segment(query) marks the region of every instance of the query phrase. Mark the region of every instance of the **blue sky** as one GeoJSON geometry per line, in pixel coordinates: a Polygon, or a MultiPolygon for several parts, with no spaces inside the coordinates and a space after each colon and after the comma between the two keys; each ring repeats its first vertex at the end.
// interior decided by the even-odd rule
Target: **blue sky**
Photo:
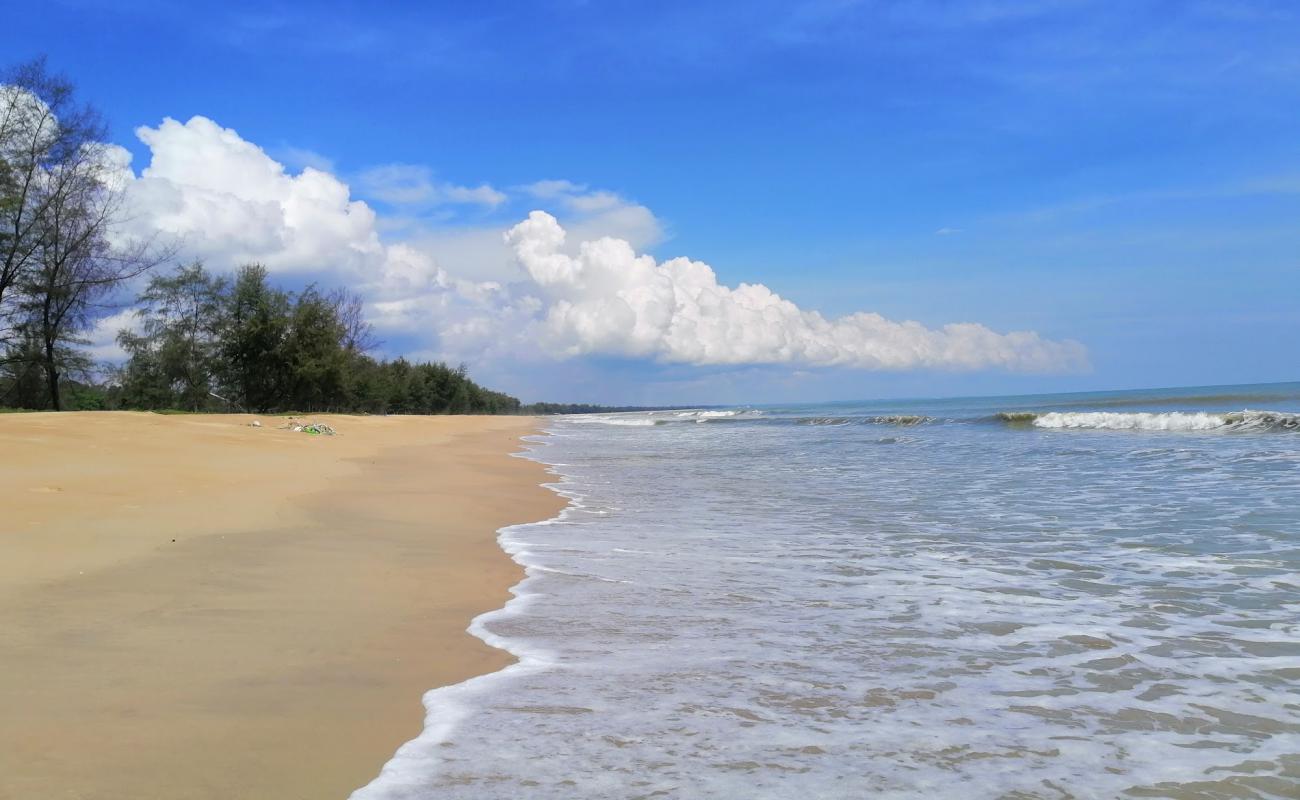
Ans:
{"type": "MultiPolygon", "coordinates": [[[[950,322],[977,322],[997,332],[1032,330],[1048,341],[1077,340],[1087,351],[1087,366],[1045,371],[919,365],[884,370],[797,360],[779,363],[685,359],[657,346],[568,339],[540,359],[520,352],[449,350],[450,333],[397,324],[383,335],[389,352],[468,357],[475,376],[526,398],[615,402],[750,402],[1227,383],[1295,379],[1300,313],[1300,7],[1288,2],[1016,2],[474,3],[184,3],[50,1],[34,16],[28,3],[3,9],[12,60],[43,53],[107,113],[138,174],[156,155],[133,131],[200,115],[255,145],[293,174],[309,164],[334,176],[377,213],[377,229],[386,244],[411,242],[452,274],[509,282],[509,275],[478,271],[475,241],[494,241],[536,207],[553,212],[568,229],[619,236],[661,260],[681,256],[709,263],[723,287],[756,282],[829,319],[864,310],[935,329],[950,322]],[[559,205],[527,187],[545,179],[580,185],[559,205]],[[607,197],[618,218],[587,210],[579,198],[607,197]],[[401,164],[403,194],[375,168],[401,164]]],[[[331,280],[326,266],[317,272],[287,271],[285,281],[331,280]]]]}

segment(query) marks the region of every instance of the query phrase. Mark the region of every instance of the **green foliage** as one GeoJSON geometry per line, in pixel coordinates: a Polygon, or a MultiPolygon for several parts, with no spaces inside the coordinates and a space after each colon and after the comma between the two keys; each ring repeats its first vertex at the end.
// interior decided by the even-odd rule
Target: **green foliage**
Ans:
{"type": "Polygon", "coordinates": [[[122,331],[118,337],[119,344],[130,356],[124,369],[123,402],[132,407],[169,407],[197,411],[212,407],[213,376],[217,361],[218,339],[224,319],[228,283],[223,279],[209,275],[199,262],[180,267],[170,275],[154,275],[138,299],[142,306],[136,313],[143,332],[122,331]]]}
{"type": "MultiPolygon", "coordinates": [[[[36,336],[29,333],[22,336],[17,343],[10,347],[0,365],[0,407],[35,411],[52,409],[52,404],[47,382],[48,376],[44,368],[42,344],[36,336]]],[[[101,388],[69,378],[66,372],[59,379],[64,408],[68,410],[101,410],[109,407],[109,399],[101,388]]],[[[86,359],[79,352],[61,346],[56,352],[57,361],[72,371],[84,368],[86,359]]]]}
{"type": "Polygon", "coordinates": [[[105,393],[101,388],[76,382],[69,382],[65,387],[69,410],[90,411],[106,410],[108,406],[108,401],[105,393]]]}
{"type": "Polygon", "coordinates": [[[288,331],[281,346],[285,373],[285,387],[280,399],[296,408],[309,409],[327,408],[343,397],[348,359],[343,345],[344,329],[338,318],[335,307],[312,287],[298,297],[291,313],[288,331]]]}
{"type": "Polygon", "coordinates": [[[312,286],[295,296],[268,284],[266,269],[255,264],[241,268],[233,284],[210,275],[199,262],[179,268],[169,276],[155,276],[139,299],[141,332],[121,331],[118,341],[130,356],[107,400],[123,407],[154,410],[211,410],[231,407],[263,413],[328,411],[385,414],[520,413],[518,399],[480,387],[467,377],[467,368],[435,363],[412,364],[404,359],[377,361],[361,351],[371,340],[370,330],[358,317],[359,301],[345,292],[323,294],[312,286]]]}
{"type": "Polygon", "coordinates": [[[43,355],[39,340],[29,332],[24,332],[6,349],[0,369],[0,383],[3,387],[0,397],[0,405],[36,410],[43,410],[49,407],[49,400],[41,365],[43,355]]]}
{"type": "Polygon", "coordinates": [[[284,407],[284,393],[290,380],[285,343],[291,327],[290,299],[287,293],[269,286],[266,281],[266,269],[259,265],[241,267],[227,304],[226,321],[220,335],[218,370],[230,390],[249,409],[263,412],[284,407]]]}
{"type": "MultiPolygon", "coordinates": [[[[648,409],[545,403],[523,406],[517,398],[483,388],[470,379],[465,365],[376,360],[363,352],[373,338],[359,315],[360,301],[346,292],[322,293],[312,286],[295,296],[269,284],[265,268],[252,264],[241,269],[233,282],[207,272],[197,261],[151,279],[138,298],[138,331],[121,330],[117,340],[129,357],[108,387],[95,387],[63,377],[61,381],[67,409],[127,408],[168,413],[188,413],[234,409],[270,413],[348,412],[378,414],[565,414],[648,409]]],[[[33,334],[13,345],[0,364],[0,406],[50,409],[40,338],[33,334]]],[[[85,359],[77,350],[65,347],[57,356],[65,374],[85,370],[85,359]]]]}

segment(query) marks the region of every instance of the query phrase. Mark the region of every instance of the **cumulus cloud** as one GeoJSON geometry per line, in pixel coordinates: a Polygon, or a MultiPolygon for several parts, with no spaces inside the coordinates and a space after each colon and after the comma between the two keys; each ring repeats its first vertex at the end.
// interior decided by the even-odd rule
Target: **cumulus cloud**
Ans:
{"type": "MultiPolygon", "coordinates": [[[[347,285],[364,296],[368,315],[384,338],[397,337],[404,352],[482,363],[497,359],[568,358],[597,353],[692,365],[765,364],[899,370],[917,368],[1051,372],[1083,368],[1087,356],[1081,344],[1046,340],[1033,332],[998,333],[976,323],[958,323],[935,328],[865,312],[832,319],[799,307],[759,284],[721,285],[709,265],[680,257],[660,263],[643,251],[664,239],[663,226],[649,209],[619,194],[564,180],[546,180],[511,190],[563,215],[565,222],[537,210],[502,236],[503,224],[439,229],[389,225],[367,203],[353,198],[350,186],[329,172],[309,165],[294,174],[254,144],[205,117],[181,123],[171,119],[136,132],[152,153],[149,165],[137,176],[130,167],[130,154],[119,147],[109,150],[128,196],[136,232],[172,234],[182,242],[185,258],[202,257],[219,271],[256,260],[275,272],[304,274],[347,285]],[[406,236],[391,242],[397,229],[406,236]]],[[[371,195],[395,206],[434,202],[505,202],[505,196],[490,187],[457,187],[439,183],[426,168],[394,164],[372,171],[362,179],[371,195]]],[[[126,318],[106,320],[94,337],[98,354],[112,355],[111,336],[126,318]]]]}
{"type": "Polygon", "coordinates": [[[605,237],[622,238],[638,249],[650,247],[664,240],[665,232],[661,221],[645,206],[628,200],[617,193],[605,190],[593,190],[589,186],[562,179],[549,179],[535,182],[519,188],[532,197],[552,203],[573,216],[570,227],[573,240],[580,241],[605,237]]]}
{"type": "MultiPolygon", "coordinates": [[[[664,225],[647,207],[613,192],[589,189],[586,185],[564,180],[547,180],[512,188],[513,193],[534,198],[541,205],[563,214],[572,242],[609,237],[624,239],[637,249],[652,247],[666,239],[664,225]]],[[[503,226],[443,227],[414,234],[411,239],[430,252],[437,253],[440,263],[449,271],[464,278],[505,282],[517,281],[526,277],[501,235],[503,226]]]]}
{"type": "Polygon", "coordinates": [[[861,312],[834,319],[800,308],[760,284],[721,285],[709,265],[681,257],[658,263],[650,255],[638,254],[627,241],[608,237],[580,243],[574,256],[565,251],[566,232],[553,216],[536,210],[506,234],[508,243],[548,304],[539,320],[542,343],[559,355],[608,354],[698,365],[789,364],[896,370],[919,368],[970,370],[991,368],[1029,372],[1056,372],[1083,368],[1087,355],[1079,343],[1050,341],[1029,330],[1001,334],[975,323],[953,323],[934,330],[914,321],[893,322],[875,313],[861,312]]]}
{"type": "Polygon", "coordinates": [[[377,234],[375,212],[364,203],[351,200],[348,187],[332,175],[310,166],[293,176],[257,146],[204,117],[196,116],[183,124],[168,117],[157,128],[141,127],[135,133],[151,150],[151,162],[129,186],[128,197],[134,223],[182,240],[188,253],[226,263],[260,262],[277,271],[345,270],[360,274],[382,268],[386,251],[377,234]]]}
{"type": "Polygon", "coordinates": [[[645,249],[663,242],[667,237],[664,227],[659,219],[645,206],[620,200],[616,203],[606,204],[595,209],[579,208],[580,212],[569,223],[569,231],[574,241],[586,241],[609,237],[623,240],[636,249],[645,249]]]}
{"type": "Polygon", "coordinates": [[[352,199],[349,185],[329,173],[308,165],[293,175],[258,146],[205,117],[196,116],[184,123],[168,118],[158,126],[137,128],[137,137],[150,148],[151,160],[138,177],[131,170],[129,152],[115,147],[129,210],[128,234],[145,235],[162,232],[180,243],[185,258],[202,258],[221,271],[243,263],[262,263],[274,272],[329,276],[380,300],[447,289],[449,280],[429,254],[406,244],[381,242],[377,214],[367,203],[352,199]]]}
{"type": "Polygon", "coordinates": [[[300,169],[307,167],[311,167],[320,171],[332,173],[336,170],[334,161],[326,156],[310,149],[291,146],[283,146],[273,151],[275,159],[289,167],[300,169]]]}

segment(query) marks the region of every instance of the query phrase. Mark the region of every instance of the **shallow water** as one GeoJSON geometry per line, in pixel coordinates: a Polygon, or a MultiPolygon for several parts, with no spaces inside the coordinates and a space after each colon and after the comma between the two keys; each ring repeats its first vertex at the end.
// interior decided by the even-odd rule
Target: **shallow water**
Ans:
{"type": "Polygon", "coordinates": [[[357,798],[857,797],[1300,797],[1300,432],[1287,422],[1300,407],[1300,384],[1139,393],[817,406],[554,418],[528,455],[549,464],[573,506],[555,521],[506,529],[501,542],[530,573],[510,606],[477,619],[474,632],[522,657],[513,668],[428,694],[429,724],[357,798]]]}

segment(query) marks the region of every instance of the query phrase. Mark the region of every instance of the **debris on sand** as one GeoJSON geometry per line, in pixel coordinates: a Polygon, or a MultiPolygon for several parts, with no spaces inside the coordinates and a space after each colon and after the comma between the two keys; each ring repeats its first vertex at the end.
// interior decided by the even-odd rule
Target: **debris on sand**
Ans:
{"type": "Polygon", "coordinates": [[[290,418],[284,425],[280,426],[281,429],[291,430],[295,432],[302,432],[312,435],[323,435],[332,436],[337,434],[337,431],[327,424],[318,422],[308,423],[294,418],[290,418]]]}

